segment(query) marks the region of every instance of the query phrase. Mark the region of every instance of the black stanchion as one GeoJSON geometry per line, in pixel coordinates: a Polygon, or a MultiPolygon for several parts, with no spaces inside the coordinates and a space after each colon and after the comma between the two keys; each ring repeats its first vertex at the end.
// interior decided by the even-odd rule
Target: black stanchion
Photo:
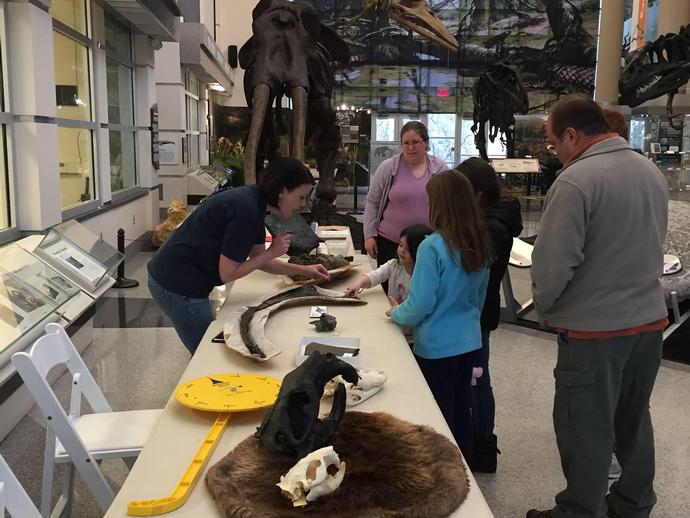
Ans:
{"type": "MultiPolygon", "coordinates": [[[[137,280],[125,278],[125,260],[123,256],[123,259],[119,265],[117,278],[113,287],[116,288],[130,288],[139,286],[139,282],[137,280]]],[[[124,256],[125,248],[124,242],[125,240],[125,233],[124,229],[120,228],[117,233],[117,248],[124,256]]]]}

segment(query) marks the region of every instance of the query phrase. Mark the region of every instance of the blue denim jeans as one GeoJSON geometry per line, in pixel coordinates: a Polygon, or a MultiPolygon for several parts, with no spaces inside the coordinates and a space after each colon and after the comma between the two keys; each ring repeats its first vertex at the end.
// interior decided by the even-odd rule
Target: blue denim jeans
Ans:
{"type": "Polygon", "coordinates": [[[148,279],[148,287],[152,297],[164,313],[171,321],[178,335],[185,346],[193,356],[209,325],[214,319],[211,305],[208,298],[192,298],[180,295],[165,289],[154,279],[149,274],[148,279]]]}

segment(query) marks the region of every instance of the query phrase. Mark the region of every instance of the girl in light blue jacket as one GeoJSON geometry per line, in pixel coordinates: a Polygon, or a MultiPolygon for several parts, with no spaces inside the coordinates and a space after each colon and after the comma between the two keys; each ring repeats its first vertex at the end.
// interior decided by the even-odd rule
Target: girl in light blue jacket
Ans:
{"type": "Polygon", "coordinates": [[[435,232],[426,238],[420,245],[407,299],[389,312],[391,317],[398,325],[415,327],[413,352],[420,368],[466,460],[471,461],[473,428],[471,414],[471,386],[474,351],[482,347],[480,319],[488,282],[491,251],[487,228],[471,184],[465,177],[455,171],[446,171],[433,176],[426,188],[429,201],[429,220],[435,232]]]}

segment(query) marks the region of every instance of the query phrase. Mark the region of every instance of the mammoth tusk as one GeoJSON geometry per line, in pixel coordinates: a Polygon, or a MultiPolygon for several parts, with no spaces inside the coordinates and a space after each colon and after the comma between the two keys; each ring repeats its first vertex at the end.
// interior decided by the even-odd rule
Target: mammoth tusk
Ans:
{"type": "Polygon", "coordinates": [[[304,156],[304,145],[306,129],[307,109],[307,92],[305,88],[300,86],[296,86],[291,91],[291,96],[293,103],[293,129],[291,147],[291,153],[292,157],[302,160],[304,156]]]}
{"type": "Polygon", "coordinates": [[[271,314],[288,307],[300,305],[357,305],[366,304],[366,301],[346,297],[344,293],[326,289],[311,285],[307,285],[296,288],[289,288],[262,298],[251,305],[242,308],[230,315],[228,322],[224,325],[224,336],[227,346],[244,356],[260,361],[265,361],[280,353],[281,349],[270,341],[265,334],[266,323],[271,314]]]}
{"type": "Polygon", "coordinates": [[[244,167],[245,183],[248,185],[256,184],[256,161],[259,139],[261,135],[266,112],[269,102],[270,90],[267,84],[258,84],[253,88],[252,99],[252,113],[249,133],[246,147],[244,155],[244,167]]]}

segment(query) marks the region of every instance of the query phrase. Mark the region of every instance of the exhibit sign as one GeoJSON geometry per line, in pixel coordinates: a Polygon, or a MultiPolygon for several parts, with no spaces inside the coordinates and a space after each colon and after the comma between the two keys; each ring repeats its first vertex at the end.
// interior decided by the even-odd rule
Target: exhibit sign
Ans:
{"type": "Polygon", "coordinates": [[[491,164],[497,174],[537,174],[541,173],[541,168],[537,159],[523,158],[517,159],[492,159],[491,164]]]}

